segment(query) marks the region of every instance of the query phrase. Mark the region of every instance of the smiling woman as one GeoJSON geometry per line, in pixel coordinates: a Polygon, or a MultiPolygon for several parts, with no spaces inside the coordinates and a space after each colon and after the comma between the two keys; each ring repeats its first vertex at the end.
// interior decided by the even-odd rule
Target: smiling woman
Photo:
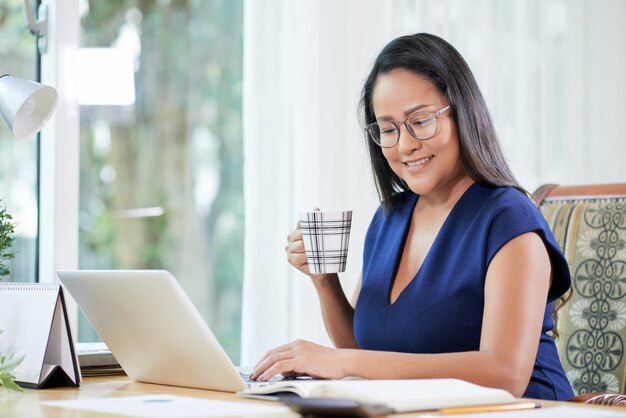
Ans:
{"type": "Polygon", "coordinates": [[[298,271],[285,269],[285,260],[280,253],[299,211],[319,207],[323,209],[350,208],[354,213],[346,274],[341,275],[341,287],[351,295],[361,269],[363,237],[377,200],[354,112],[365,73],[384,44],[396,36],[414,32],[416,28],[443,37],[458,49],[471,67],[487,103],[507,161],[518,182],[529,191],[545,183],[578,184],[622,182],[626,175],[626,144],[622,134],[626,128],[626,102],[622,98],[626,93],[626,55],[621,41],[626,38],[626,2],[611,0],[576,1],[412,0],[388,2],[373,0],[347,0],[339,2],[295,2],[288,0],[273,0],[271,9],[262,2],[246,2],[245,126],[246,172],[246,253],[243,356],[246,365],[258,360],[268,348],[299,337],[330,345],[318,308],[317,296],[298,271]]]}
{"type": "Polygon", "coordinates": [[[466,62],[450,44],[437,36],[422,33],[395,38],[380,52],[362,90],[361,106],[370,156],[381,203],[370,224],[364,245],[362,280],[356,291],[357,304],[350,305],[335,274],[313,274],[308,270],[300,226],[288,236],[287,261],[309,276],[316,290],[327,329],[336,348],[329,348],[301,339],[270,350],[259,361],[250,378],[266,380],[277,374],[291,376],[306,375],[337,379],[352,375],[371,379],[458,378],[485,386],[504,388],[516,396],[568,401],[573,395],[551,336],[553,302],[571,286],[567,262],[540,212],[513,177],[503,157],[484,99],[466,62]]]}

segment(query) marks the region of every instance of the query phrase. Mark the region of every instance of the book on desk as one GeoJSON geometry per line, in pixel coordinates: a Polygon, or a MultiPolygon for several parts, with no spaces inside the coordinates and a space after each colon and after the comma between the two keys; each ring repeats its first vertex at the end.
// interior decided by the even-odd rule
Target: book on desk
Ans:
{"type": "Polygon", "coordinates": [[[113,375],[125,375],[124,371],[117,360],[104,342],[77,342],[78,360],[82,376],[85,377],[113,375]]]}
{"type": "Polygon", "coordinates": [[[324,399],[335,399],[352,400],[371,405],[383,405],[398,413],[405,412],[433,410],[453,407],[512,403],[517,402],[513,395],[505,390],[485,387],[457,379],[372,380],[352,379],[342,380],[314,380],[270,382],[266,384],[261,383],[239,393],[242,396],[261,399],[265,398],[279,400],[280,394],[286,392],[293,393],[304,399],[318,398],[322,404],[324,399]]]}

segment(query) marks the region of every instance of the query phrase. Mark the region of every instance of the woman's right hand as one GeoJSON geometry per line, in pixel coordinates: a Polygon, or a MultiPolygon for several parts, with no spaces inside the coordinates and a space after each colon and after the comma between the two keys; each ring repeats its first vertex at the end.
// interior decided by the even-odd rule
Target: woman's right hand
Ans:
{"type": "Polygon", "coordinates": [[[300,271],[309,276],[311,276],[307,260],[304,244],[300,222],[298,222],[294,231],[288,235],[285,250],[287,254],[287,259],[290,264],[300,271]]]}
{"type": "Polygon", "coordinates": [[[287,259],[290,264],[303,273],[307,275],[317,282],[322,282],[337,274],[312,274],[309,269],[302,233],[300,222],[298,222],[294,231],[287,236],[287,245],[284,247],[287,254],[287,259]]]}

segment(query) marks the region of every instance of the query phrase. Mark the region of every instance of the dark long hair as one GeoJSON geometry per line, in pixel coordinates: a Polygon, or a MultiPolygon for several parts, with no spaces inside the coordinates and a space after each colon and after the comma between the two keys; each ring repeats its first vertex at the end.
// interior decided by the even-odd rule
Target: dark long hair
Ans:
{"type": "MultiPolygon", "coordinates": [[[[487,107],[474,77],[466,62],[454,47],[444,40],[432,34],[421,33],[395,38],[379,54],[363,87],[359,109],[363,127],[375,121],[376,117],[372,105],[372,94],[378,77],[398,68],[407,69],[430,80],[449,101],[458,133],[461,161],[466,172],[474,181],[487,186],[512,186],[528,195],[528,192],[517,183],[503,156],[487,107]]],[[[365,134],[379,198],[386,208],[392,208],[394,204],[394,196],[400,192],[408,190],[408,185],[392,171],[384,156],[380,147],[368,138],[365,134]]]]}

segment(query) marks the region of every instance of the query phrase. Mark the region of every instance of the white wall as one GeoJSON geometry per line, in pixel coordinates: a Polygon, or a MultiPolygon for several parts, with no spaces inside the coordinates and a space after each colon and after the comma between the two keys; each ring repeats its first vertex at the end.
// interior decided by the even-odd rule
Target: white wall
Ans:
{"type": "Polygon", "coordinates": [[[626,49],[623,44],[626,37],[626,2],[618,0],[441,0],[434,2],[423,0],[393,1],[397,33],[429,32],[442,36],[458,49],[471,67],[485,97],[498,131],[503,148],[513,171],[524,187],[531,191],[545,182],[567,184],[617,182],[626,180],[626,165],[622,163],[626,150],[626,142],[623,138],[626,102],[622,99],[626,93],[626,49]]]}

